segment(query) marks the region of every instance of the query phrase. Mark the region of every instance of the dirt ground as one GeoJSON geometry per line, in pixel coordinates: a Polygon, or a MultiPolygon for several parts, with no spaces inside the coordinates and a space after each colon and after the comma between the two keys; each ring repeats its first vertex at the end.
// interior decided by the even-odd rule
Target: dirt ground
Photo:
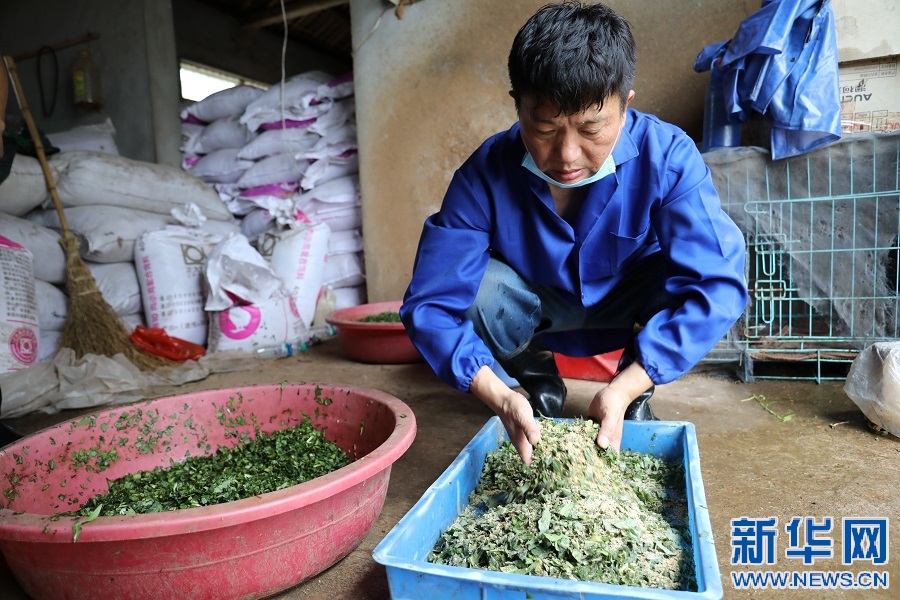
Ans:
{"type": "MultiPolygon", "coordinates": [[[[741,383],[725,369],[701,370],[658,388],[652,404],[660,419],[690,421],[696,425],[702,472],[725,598],[896,598],[900,589],[900,531],[896,530],[900,511],[900,439],[879,435],[868,428],[865,417],[844,393],[842,381],[820,383],[792,380],[768,380],[750,384],[741,383]],[[774,589],[738,590],[732,581],[731,571],[748,571],[751,566],[731,564],[735,538],[731,520],[743,517],[758,519],[778,518],[777,551],[774,564],[752,567],[761,571],[849,571],[858,577],[862,571],[886,573],[891,587],[885,590],[774,589]],[[856,561],[850,566],[842,565],[842,518],[890,518],[890,555],[886,564],[856,561]],[[817,559],[812,566],[785,555],[790,539],[784,527],[795,517],[832,520],[833,559],[817,559]],[[764,397],[773,415],[753,396],[764,397]],[[776,417],[794,414],[789,421],[776,417]]],[[[446,468],[492,414],[475,398],[447,387],[424,364],[372,365],[349,361],[342,356],[336,341],[331,340],[295,357],[272,360],[253,370],[218,374],[178,388],[154,390],[152,397],[209,389],[265,383],[294,382],[360,385],[384,391],[406,402],[414,412],[418,428],[417,440],[393,467],[388,493],[381,515],[363,542],[344,559],[314,578],[274,597],[286,600],[338,599],[381,600],[391,598],[385,569],[372,559],[372,550],[446,468]]],[[[600,383],[567,379],[569,394],[565,417],[583,414],[600,383]]],[[[25,434],[90,411],[70,411],[56,415],[32,415],[7,422],[25,434]]],[[[27,599],[4,561],[0,561],[0,600],[27,599]]]]}

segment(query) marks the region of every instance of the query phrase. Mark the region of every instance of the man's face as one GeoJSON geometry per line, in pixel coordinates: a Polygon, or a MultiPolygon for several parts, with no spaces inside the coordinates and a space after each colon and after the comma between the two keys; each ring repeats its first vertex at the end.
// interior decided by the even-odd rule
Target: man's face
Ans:
{"type": "MultiPolygon", "coordinates": [[[[625,121],[625,113],[620,104],[619,97],[607,98],[602,107],[595,106],[574,114],[561,114],[555,106],[548,104],[538,104],[533,98],[523,97],[519,107],[520,133],[523,141],[538,168],[552,179],[564,184],[574,184],[592,175],[598,171],[612,151],[625,121]]],[[[631,90],[626,102],[626,108],[635,94],[631,90]]]]}

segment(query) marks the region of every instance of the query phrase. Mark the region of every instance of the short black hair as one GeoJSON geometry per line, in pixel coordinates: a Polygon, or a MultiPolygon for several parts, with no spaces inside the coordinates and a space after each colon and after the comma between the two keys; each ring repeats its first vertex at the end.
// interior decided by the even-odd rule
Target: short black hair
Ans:
{"type": "Polygon", "coordinates": [[[509,56],[508,66],[513,98],[518,111],[522,97],[530,97],[541,103],[549,103],[557,107],[563,114],[574,114],[594,106],[600,105],[615,93],[619,95],[622,109],[633,86],[636,64],[635,46],[629,22],[604,4],[586,4],[579,1],[565,1],[561,3],[546,5],[530,18],[516,35],[509,56]]]}

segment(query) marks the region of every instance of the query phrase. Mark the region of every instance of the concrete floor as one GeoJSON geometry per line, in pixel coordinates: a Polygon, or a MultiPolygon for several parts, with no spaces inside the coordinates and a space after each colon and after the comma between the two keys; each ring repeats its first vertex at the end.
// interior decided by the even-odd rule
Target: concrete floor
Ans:
{"type": "MultiPolygon", "coordinates": [[[[896,528],[900,512],[900,439],[873,434],[862,414],[843,392],[842,382],[770,381],[744,385],[724,371],[702,370],[658,388],[652,406],[663,420],[687,420],[696,424],[702,472],[726,598],[897,598],[900,587],[900,533],[896,528]],[[794,590],[737,590],[730,580],[730,571],[748,568],[731,566],[731,520],[741,517],[759,518],[778,517],[779,528],[776,563],[759,569],[771,571],[887,571],[892,589],[876,591],[794,590]],[[847,517],[893,517],[891,555],[886,565],[858,564],[841,566],[841,519],[847,517]],[[789,539],[782,527],[794,517],[833,517],[834,560],[817,560],[812,567],[783,555],[789,539]],[[796,415],[784,423],[751,398],[756,394],[776,403],[769,407],[780,415],[796,415]]],[[[384,509],[369,534],[353,552],[320,575],[274,597],[286,600],[338,599],[383,600],[390,597],[385,569],[371,558],[373,548],[419,498],[492,415],[477,399],[447,387],[423,364],[399,365],[367,365],[344,360],[335,341],[329,341],[298,357],[270,361],[261,369],[212,375],[206,380],[167,390],[154,390],[153,397],[204,389],[287,381],[355,384],[378,389],[400,398],[413,409],[419,430],[415,443],[394,465],[384,509]]],[[[570,393],[565,416],[583,413],[600,383],[567,380],[570,393]]],[[[33,415],[8,422],[19,430],[28,433],[88,411],[55,415],[33,415]]],[[[0,560],[0,599],[9,600],[26,599],[4,562],[0,560]]]]}

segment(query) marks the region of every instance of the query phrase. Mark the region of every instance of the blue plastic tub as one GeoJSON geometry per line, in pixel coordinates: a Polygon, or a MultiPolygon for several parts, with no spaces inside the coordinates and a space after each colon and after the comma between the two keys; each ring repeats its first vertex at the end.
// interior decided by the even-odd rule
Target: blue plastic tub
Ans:
{"type": "Polygon", "coordinates": [[[625,422],[622,448],[670,459],[684,459],[690,523],[698,590],[694,592],[665,590],[576,581],[432,564],[426,559],[442,531],[450,525],[468,505],[470,494],[478,482],[486,455],[508,439],[499,418],[493,416],[422,497],[374,549],[373,558],[386,568],[392,600],[441,599],[445,598],[483,600],[570,599],[591,600],[623,598],[678,599],[720,599],[723,591],[700,471],[699,453],[693,424],[685,422],[625,422]]]}

